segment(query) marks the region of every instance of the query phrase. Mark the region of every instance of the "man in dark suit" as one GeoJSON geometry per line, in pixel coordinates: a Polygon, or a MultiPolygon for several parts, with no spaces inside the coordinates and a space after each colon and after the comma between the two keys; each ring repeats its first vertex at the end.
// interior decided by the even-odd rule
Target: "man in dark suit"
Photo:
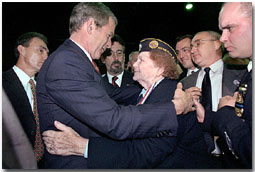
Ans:
{"type": "Polygon", "coordinates": [[[111,39],[112,45],[110,49],[108,49],[102,54],[101,59],[106,66],[107,71],[106,74],[102,75],[103,79],[104,79],[111,84],[118,87],[124,87],[129,86],[129,85],[134,83],[133,76],[133,74],[125,70],[124,71],[125,55],[125,44],[121,37],[120,36],[115,34],[111,39]]]}
{"type": "MultiPolygon", "coordinates": [[[[72,129],[61,124],[57,123],[57,128],[63,132],[48,131],[43,133],[45,142],[50,153],[64,155],[78,155],[83,156],[84,153],[89,162],[89,168],[212,168],[211,160],[207,153],[206,147],[201,130],[197,122],[196,115],[195,113],[188,115],[181,115],[177,116],[179,125],[177,137],[167,137],[140,139],[129,139],[122,141],[118,141],[107,138],[89,138],[88,154],[82,148],[80,153],[76,152],[83,146],[84,140],[79,140],[81,139],[72,129]],[[63,145],[67,140],[61,140],[61,138],[67,138],[69,146],[63,145]],[[51,133],[59,136],[55,139],[51,137],[51,133]],[[64,133],[70,133],[65,137],[64,137],[64,133]],[[72,147],[70,143],[74,144],[72,147]],[[79,142],[81,145],[77,146],[79,142]]],[[[134,77],[143,87],[141,94],[143,98],[138,100],[135,104],[149,104],[167,102],[173,98],[177,83],[178,73],[174,58],[176,59],[176,55],[173,49],[166,43],[158,39],[149,38],[141,41],[140,48],[141,46],[139,57],[137,61],[134,65],[135,72],[134,77]]]]}
{"type": "MultiPolygon", "coordinates": [[[[12,104],[24,130],[29,140],[33,147],[35,146],[36,132],[36,124],[35,117],[33,113],[33,98],[31,89],[29,81],[31,78],[35,83],[34,77],[39,71],[42,65],[48,56],[47,38],[43,35],[35,32],[29,32],[20,36],[17,40],[16,44],[15,55],[18,59],[16,65],[11,69],[3,73],[2,84],[3,82],[3,87],[12,104]]],[[[38,168],[43,168],[43,160],[38,160],[38,168]]]]}
{"type": "MultiPolygon", "coordinates": [[[[243,77],[238,88],[238,92],[233,96],[226,96],[221,99],[219,105],[219,110],[216,112],[205,112],[202,106],[196,101],[197,112],[199,112],[197,115],[199,122],[203,123],[202,127],[208,131],[213,132],[220,136],[222,141],[225,146],[223,150],[224,151],[226,168],[252,168],[252,75],[251,77],[252,69],[252,61],[248,65],[246,74],[243,77]]],[[[223,6],[219,15],[219,28],[223,31],[220,40],[222,42],[232,58],[248,58],[252,60],[252,33],[253,29],[252,24],[252,2],[235,2],[233,3],[225,3],[223,6]]]]}
{"type": "Polygon", "coordinates": [[[183,72],[180,75],[179,80],[183,79],[184,77],[188,76],[194,72],[198,71],[198,69],[196,65],[193,61],[191,57],[191,41],[193,37],[192,35],[184,35],[176,38],[176,47],[175,47],[178,59],[178,60],[181,64],[182,69],[184,68],[183,72]]]}
{"type": "MultiPolygon", "coordinates": [[[[185,78],[181,81],[185,89],[195,86],[202,89],[203,82],[206,75],[205,69],[208,68],[210,69],[209,74],[211,90],[210,92],[212,96],[209,98],[211,102],[209,109],[215,112],[218,108],[218,104],[219,100],[222,96],[229,95],[233,95],[233,94],[237,87],[236,82],[239,82],[242,76],[245,71],[233,70],[228,69],[224,64],[222,60],[222,51],[221,47],[220,36],[217,32],[211,31],[203,31],[197,33],[193,38],[191,42],[191,53],[193,60],[197,65],[201,67],[200,70],[185,78]]],[[[205,139],[208,147],[208,152],[213,156],[217,157],[221,155],[221,152],[216,142],[217,138],[213,133],[204,132],[205,139]]],[[[207,95],[202,95],[203,98],[207,95]]]]}
{"type": "MultiPolygon", "coordinates": [[[[89,138],[91,137],[108,136],[115,139],[138,138],[162,136],[176,136],[177,128],[176,114],[186,113],[192,109],[192,102],[190,94],[181,90],[181,88],[176,89],[176,94],[171,102],[154,105],[130,106],[119,106],[109,95],[112,97],[117,95],[115,91],[111,92],[109,89],[105,90],[102,86],[104,82],[93,66],[93,59],[99,59],[101,55],[106,49],[111,47],[111,38],[114,34],[114,31],[117,24],[117,19],[108,7],[101,3],[79,3],[74,8],[70,18],[70,32],[71,36],[47,59],[38,75],[37,94],[40,119],[41,131],[52,129],[55,130],[54,121],[57,120],[74,128],[81,136],[89,138]]],[[[87,160],[81,157],[71,156],[64,157],[52,155],[46,152],[45,156],[46,164],[46,168],[87,168],[87,160]]]]}

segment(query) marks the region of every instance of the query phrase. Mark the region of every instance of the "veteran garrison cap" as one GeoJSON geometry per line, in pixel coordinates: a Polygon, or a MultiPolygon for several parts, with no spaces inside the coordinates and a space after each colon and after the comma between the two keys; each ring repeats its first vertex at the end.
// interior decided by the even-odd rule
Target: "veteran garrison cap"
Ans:
{"type": "Polygon", "coordinates": [[[161,50],[167,53],[172,57],[174,58],[176,64],[177,62],[177,55],[175,51],[170,45],[163,41],[159,39],[151,38],[147,38],[142,40],[141,39],[139,46],[139,53],[145,51],[150,51],[155,49],[160,50],[161,50]]]}

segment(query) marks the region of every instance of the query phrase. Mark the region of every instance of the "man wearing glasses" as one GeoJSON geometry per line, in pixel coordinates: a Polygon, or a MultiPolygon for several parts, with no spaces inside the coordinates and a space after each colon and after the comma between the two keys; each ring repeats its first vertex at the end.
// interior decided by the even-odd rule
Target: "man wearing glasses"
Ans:
{"type": "Polygon", "coordinates": [[[107,49],[102,55],[102,58],[101,58],[103,62],[106,66],[107,71],[105,75],[102,75],[105,80],[109,81],[113,86],[118,87],[125,87],[133,83],[134,83],[133,76],[133,74],[125,70],[124,71],[125,53],[125,44],[121,37],[119,35],[115,35],[111,40],[112,41],[112,45],[111,49],[107,49]]]}
{"type": "MultiPolygon", "coordinates": [[[[214,31],[203,31],[197,33],[193,38],[191,42],[191,55],[192,59],[197,65],[201,67],[200,70],[181,80],[184,89],[186,89],[194,86],[202,89],[202,95],[200,99],[200,103],[204,106],[207,111],[212,111],[216,112],[218,108],[219,101],[222,96],[231,95],[232,97],[245,71],[243,70],[229,69],[226,64],[223,63],[222,58],[222,45],[220,41],[220,34],[214,31]]],[[[208,153],[215,157],[216,161],[222,155],[217,143],[216,144],[217,137],[212,134],[213,133],[204,132],[204,136],[208,147],[208,153]]]]}

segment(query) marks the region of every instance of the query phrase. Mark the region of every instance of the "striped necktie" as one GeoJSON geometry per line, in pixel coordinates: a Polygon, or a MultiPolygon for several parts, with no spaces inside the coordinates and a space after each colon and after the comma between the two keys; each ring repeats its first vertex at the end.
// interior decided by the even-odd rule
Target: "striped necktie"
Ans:
{"type": "Polygon", "coordinates": [[[117,76],[113,76],[115,77],[112,77],[112,85],[115,87],[119,87],[117,83],[116,84],[116,80],[119,78],[117,76]]]}

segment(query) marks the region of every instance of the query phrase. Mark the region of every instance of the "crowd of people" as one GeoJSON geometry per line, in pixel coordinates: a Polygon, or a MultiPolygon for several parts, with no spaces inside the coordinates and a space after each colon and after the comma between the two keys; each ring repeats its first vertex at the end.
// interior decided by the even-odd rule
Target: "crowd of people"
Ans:
{"type": "Polygon", "coordinates": [[[138,43],[140,49],[132,51],[128,56],[129,60],[125,68],[126,46],[120,35],[115,34],[115,29],[118,23],[118,19],[110,9],[102,3],[96,2],[81,2],[74,7],[70,17],[69,26],[70,37],[53,52],[49,53],[47,37],[37,32],[26,32],[18,38],[16,43],[15,54],[17,61],[13,68],[3,73],[3,104],[7,105],[3,109],[3,169],[88,169],[146,169],[252,169],[252,7],[252,2],[228,2],[224,3],[219,14],[219,28],[223,34],[211,30],[199,31],[194,35],[189,34],[176,37],[175,49],[163,40],[155,38],[145,38],[138,43]],[[229,64],[224,59],[224,50],[232,58],[241,60],[243,65],[229,64]],[[21,133],[18,138],[17,131],[21,133]],[[22,157],[25,152],[26,156],[22,157]]]}

